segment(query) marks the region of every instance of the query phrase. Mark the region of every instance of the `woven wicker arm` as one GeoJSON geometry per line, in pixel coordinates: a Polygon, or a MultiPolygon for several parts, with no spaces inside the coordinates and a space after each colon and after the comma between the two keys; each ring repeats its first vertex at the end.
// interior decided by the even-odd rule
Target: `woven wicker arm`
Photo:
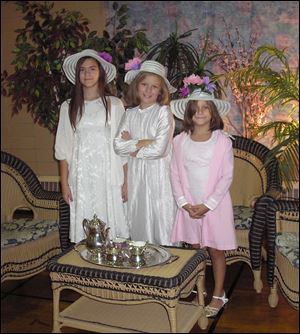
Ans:
{"type": "Polygon", "coordinates": [[[269,151],[269,149],[263,145],[253,140],[247,139],[247,143],[242,144],[244,150],[255,155],[259,161],[254,163],[258,170],[262,191],[256,199],[254,199],[254,211],[250,228],[249,237],[250,259],[254,277],[254,287],[257,292],[260,293],[263,286],[261,278],[261,269],[262,247],[266,229],[266,218],[267,208],[272,200],[280,197],[282,193],[281,183],[279,175],[278,163],[276,159],[274,159],[266,166],[264,165],[269,151]]]}
{"type": "MultiPolygon", "coordinates": [[[[6,152],[1,151],[1,223],[12,221],[14,213],[17,209],[24,208],[31,210],[33,214],[33,219],[46,220],[58,220],[59,224],[59,229],[67,219],[68,205],[63,201],[60,193],[51,191],[47,191],[42,188],[37,177],[30,167],[21,160],[14,156],[6,152]]],[[[2,249],[1,264],[1,281],[8,279],[19,279],[28,277],[46,268],[47,260],[61,251],[58,231],[56,234],[52,233],[47,240],[43,238],[26,242],[16,246],[2,249]],[[28,258],[26,256],[28,250],[28,258]]],[[[64,244],[64,240],[60,244],[64,244]]]]}
{"type": "Polygon", "coordinates": [[[226,259],[229,263],[240,260],[244,261],[252,267],[255,280],[254,285],[257,292],[261,292],[262,284],[260,277],[260,264],[262,252],[262,246],[264,234],[266,226],[264,216],[265,212],[264,207],[266,204],[264,199],[281,193],[281,189],[277,161],[274,159],[268,166],[264,166],[269,149],[256,141],[246,138],[238,136],[234,136],[233,144],[234,158],[234,176],[233,183],[230,190],[233,203],[234,206],[255,207],[249,234],[249,230],[236,230],[238,245],[238,249],[235,251],[226,252],[226,259]],[[258,268],[258,272],[254,271],[258,268]]]}
{"type": "Polygon", "coordinates": [[[267,277],[269,286],[272,286],[274,279],[275,255],[275,241],[277,233],[282,232],[299,232],[299,202],[295,200],[296,201],[278,200],[273,200],[270,204],[268,208],[267,223],[267,240],[268,262],[268,272],[267,277]]]}
{"type": "MultiPolygon", "coordinates": [[[[270,202],[268,209],[267,222],[267,240],[268,260],[267,275],[268,285],[270,286],[269,305],[272,307],[276,307],[278,302],[277,285],[278,284],[283,295],[291,306],[296,309],[299,309],[299,268],[296,266],[291,264],[290,260],[279,249],[276,245],[276,238],[279,233],[294,232],[299,236],[299,202],[296,200],[274,200],[270,202]]],[[[288,252],[293,255],[292,248],[288,252]]]]}

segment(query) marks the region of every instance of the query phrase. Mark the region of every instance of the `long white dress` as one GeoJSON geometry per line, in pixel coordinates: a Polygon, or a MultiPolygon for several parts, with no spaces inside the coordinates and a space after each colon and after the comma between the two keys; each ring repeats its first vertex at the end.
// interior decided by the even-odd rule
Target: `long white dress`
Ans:
{"type": "Polygon", "coordinates": [[[120,159],[114,152],[112,142],[118,125],[124,110],[122,103],[119,99],[110,96],[111,104],[111,116],[105,125],[106,115],[104,106],[100,98],[92,101],[85,101],[83,113],[82,117],[77,124],[76,131],[73,131],[70,122],[68,112],[69,104],[66,100],[61,107],[60,116],[55,145],[55,157],[59,160],[67,160],[69,171],[69,184],[73,198],[73,200],[70,204],[70,240],[73,242],[78,242],[86,238],[82,225],[83,218],[91,219],[95,214],[110,227],[109,237],[113,238],[117,236],[128,237],[128,227],[121,194],[121,186],[123,182],[123,173],[122,166],[126,161],[120,159]]]}
{"type": "Polygon", "coordinates": [[[176,206],[173,195],[170,180],[170,164],[172,149],[172,141],[175,122],[169,107],[155,104],[145,109],[141,109],[137,107],[127,110],[122,118],[114,143],[115,150],[119,155],[128,157],[128,221],[130,229],[130,235],[133,240],[141,240],[148,241],[155,244],[170,245],[171,232],[175,217],[176,211],[176,206]],[[154,139],[153,143],[146,147],[141,148],[136,156],[131,158],[130,153],[136,151],[136,145],[139,139],[154,139]],[[133,140],[125,140],[121,139],[121,131],[129,131],[133,140]]]}

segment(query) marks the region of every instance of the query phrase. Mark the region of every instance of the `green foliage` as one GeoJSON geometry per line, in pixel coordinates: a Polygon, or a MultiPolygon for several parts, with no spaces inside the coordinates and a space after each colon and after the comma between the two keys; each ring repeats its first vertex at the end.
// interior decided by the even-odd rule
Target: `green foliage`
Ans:
{"type": "Polygon", "coordinates": [[[5,70],[1,75],[1,92],[3,96],[12,96],[13,107],[12,114],[18,114],[21,110],[23,105],[27,106],[27,111],[31,113],[33,120],[42,126],[47,128],[54,133],[57,127],[59,110],[61,103],[69,96],[71,85],[62,74],[61,66],[63,61],[67,55],[78,51],[78,47],[82,44],[86,37],[88,30],[88,21],[78,12],[70,12],[64,9],[59,12],[51,13],[54,4],[47,2],[43,3],[23,1],[16,2],[17,10],[22,11],[25,27],[20,29],[16,29],[17,34],[15,46],[13,51],[14,59],[12,63],[15,67],[15,72],[9,76],[5,70]]]}
{"type": "Polygon", "coordinates": [[[114,15],[107,20],[106,27],[111,27],[111,34],[106,30],[103,31],[103,37],[96,36],[97,32],[95,31],[91,32],[88,39],[83,43],[83,48],[89,48],[110,53],[113,59],[113,63],[117,69],[117,76],[115,81],[116,87],[115,93],[120,97],[125,88],[124,82],[125,70],[125,64],[130,59],[134,57],[136,51],[143,53],[147,53],[151,42],[146,38],[145,29],[140,29],[133,32],[127,28],[128,12],[128,7],[125,3],[119,7],[119,3],[115,2],[113,4],[114,15]]]}
{"type": "Polygon", "coordinates": [[[198,53],[197,61],[196,62],[196,66],[193,73],[194,73],[202,77],[206,76],[210,77],[210,80],[216,85],[216,89],[214,93],[215,97],[221,98],[223,92],[223,94],[225,94],[224,90],[221,84],[219,79],[223,76],[221,75],[217,75],[210,70],[209,71],[209,66],[218,60],[218,58],[222,56],[222,54],[220,53],[214,53],[213,55],[209,55],[208,49],[209,43],[209,34],[207,34],[204,39],[203,45],[200,53],[198,53]]]}
{"type": "Polygon", "coordinates": [[[147,55],[147,59],[152,59],[157,61],[167,67],[168,71],[167,75],[170,82],[173,86],[178,87],[182,86],[182,81],[185,76],[192,74],[197,65],[198,54],[197,51],[192,44],[182,42],[182,40],[190,36],[195,29],[190,30],[180,35],[178,32],[176,26],[176,31],[170,34],[167,39],[152,46],[147,55]]]}
{"type": "Polygon", "coordinates": [[[293,103],[290,109],[290,113],[294,113],[297,109],[299,104],[299,67],[293,71],[290,67],[285,50],[280,50],[272,45],[264,45],[256,49],[252,65],[247,68],[232,74],[237,82],[239,87],[250,81],[252,84],[249,89],[258,93],[263,98],[267,98],[267,106],[284,106],[293,103]]]}
{"type": "MultiPolygon", "coordinates": [[[[146,59],[154,59],[168,68],[168,79],[173,86],[178,88],[182,87],[184,77],[194,74],[201,76],[209,76],[212,82],[214,82],[216,86],[216,96],[220,96],[223,90],[218,80],[218,77],[211,71],[208,68],[211,64],[219,55],[208,56],[207,47],[208,35],[206,38],[203,47],[199,53],[192,44],[183,42],[182,40],[190,36],[195,29],[189,30],[183,34],[179,34],[176,28],[175,32],[171,33],[167,39],[154,45],[149,51],[146,59]]],[[[174,98],[178,98],[179,91],[174,93],[174,98]]]]}
{"type": "Polygon", "coordinates": [[[70,95],[72,86],[62,72],[62,63],[66,57],[87,48],[92,48],[98,51],[110,52],[118,69],[117,88],[116,92],[119,96],[122,89],[124,70],[124,65],[134,54],[135,48],[145,53],[150,43],[147,39],[143,30],[132,32],[126,28],[128,7],[124,4],[119,8],[117,3],[112,4],[116,14],[108,21],[107,26],[112,25],[114,29],[112,37],[105,30],[102,37],[97,36],[97,31],[90,32],[87,19],[79,12],[63,9],[52,14],[53,3],[49,2],[40,3],[35,1],[15,1],[17,10],[22,12],[25,24],[24,28],[16,29],[17,36],[14,51],[14,59],[12,63],[14,67],[14,73],[9,75],[6,70],[1,73],[1,95],[12,97],[13,107],[12,114],[18,114],[21,110],[23,105],[27,106],[27,110],[32,116],[34,121],[40,125],[47,128],[50,132],[55,133],[57,126],[60,106],[70,95]]]}
{"type": "MultiPolygon", "coordinates": [[[[255,92],[265,99],[268,106],[275,106],[286,109],[290,116],[299,115],[299,65],[294,71],[290,68],[287,56],[284,50],[280,50],[271,45],[263,45],[256,50],[252,64],[246,69],[241,70],[231,74],[239,86],[243,86],[247,82],[252,84],[248,86],[251,91],[255,92]]],[[[271,150],[266,163],[267,165],[274,156],[278,158],[280,172],[283,182],[289,190],[292,186],[292,181],[299,180],[299,121],[295,120],[290,122],[282,122],[274,121],[259,127],[256,131],[257,134],[265,134],[271,130],[273,134],[273,142],[277,144],[271,150]]]]}

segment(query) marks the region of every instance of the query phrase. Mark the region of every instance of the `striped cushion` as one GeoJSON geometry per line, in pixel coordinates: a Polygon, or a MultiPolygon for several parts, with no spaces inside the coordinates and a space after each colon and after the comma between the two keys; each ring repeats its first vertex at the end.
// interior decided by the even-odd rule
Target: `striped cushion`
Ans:
{"type": "Polygon", "coordinates": [[[43,237],[49,232],[58,230],[58,222],[55,220],[32,220],[29,218],[24,218],[20,219],[16,219],[10,222],[6,222],[1,224],[1,248],[5,247],[18,245],[32,240],[36,240],[41,237],[43,237]]]}

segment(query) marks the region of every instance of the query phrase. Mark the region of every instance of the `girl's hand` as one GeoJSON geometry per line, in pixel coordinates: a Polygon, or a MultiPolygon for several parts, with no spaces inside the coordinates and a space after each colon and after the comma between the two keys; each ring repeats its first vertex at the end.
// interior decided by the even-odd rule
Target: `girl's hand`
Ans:
{"type": "Polygon", "coordinates": [[[193,218],[194,210],[193,212],[193,207],[190,203],[186,203],[188,204],[185,204],[182,208],[188,212],[190,217],[193,218]]]}
{"type": "Polygon", "coordinates": [[[61,185],[62,190],[62,194],[63,198],[68,205],[70,205],[70,202],[74,201],[73,200],[72,194],[70,188],[68,184],[63,184],[65,185],[61,185]]]}
{"type": "Polygon", "coordinates": [[[121,134],[121,138],[124,140],[128,140],[132,139],[132,138],[129,132],[127,131],[122,131],[121,134]]]}
{"type": "Polygon", "coordinates": [[[137,150],[135,151],[130,153],[131,158],[132,157],[136,157],[137,154],[139,150],[137,150]]]}
{"type": "Polygon", "coordinates": [[[200,204],[198,205],[194,205],[191,210],[192,210],[192,215],[191,217],[195,219],[198,219],[203,217],[209,210],[209,208],[207,208],[204,204],[200,204]]]}

